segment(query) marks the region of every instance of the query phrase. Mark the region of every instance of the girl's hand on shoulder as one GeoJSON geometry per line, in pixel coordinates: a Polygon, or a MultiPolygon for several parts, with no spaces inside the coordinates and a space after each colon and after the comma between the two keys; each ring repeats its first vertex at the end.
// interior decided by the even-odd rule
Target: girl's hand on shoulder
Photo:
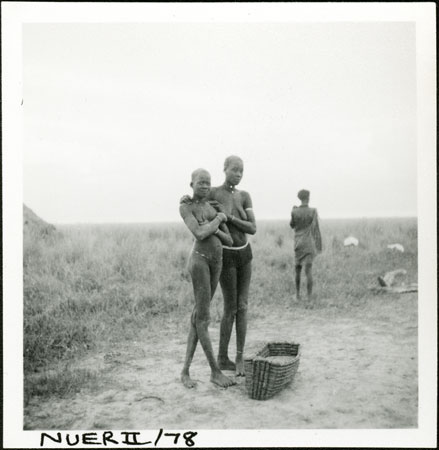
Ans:
{"type": "Polygon", "coordinates": [[[180,200],[180,204],[192,204],[192,198],[188,195],[184,195],[180,200]]]}

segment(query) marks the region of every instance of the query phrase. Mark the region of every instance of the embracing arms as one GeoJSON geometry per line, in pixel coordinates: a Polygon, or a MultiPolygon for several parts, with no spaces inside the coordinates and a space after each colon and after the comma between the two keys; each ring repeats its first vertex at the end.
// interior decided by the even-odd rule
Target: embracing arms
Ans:
{"type": "Polygon", "coordinates": [[[227,214],[222,204],[214,200],[209,202],[217,211],[222,212],[227,215],[227,221],[229,224],[233,224],[234,227],[248,234],[254,235],[256,232],[256,223],[255,218],[252,207],[252,202],[249,194],[245,191],[241,191],[241,195],[243,200],[242,204],[235,205],[240,213],[240,217],[235,216],[231,214],[227,214]]]}
{"type": "Polygon", "coordinates": [[[221,223],[218,229],[214,234],[218,236],[218,237],[221,241],[223,245],[230,246],[234,245],[233,244],[233,240],[227,227],[225,223],[221,223]]]}
{"type": "Polygon", "coordinates": [[[252,210],[246,209],[247,219],[237,218],[236,216],[230,215],[228,217],[228,222],[234,225],[237,229],[253,236],[256,232],[256,225],[255,218],[254,214],[252,210]]]}
{"type": "Polygon", "coordinates": [[[217,230],[220,239],[226,232],[222,230],[218,231],[220,227],[221,224],[227,220],[226,215],[222,213],[218,213],[216,217],[212,220],[207,222],[200,225],[192,213],[189,205],[184,203],[180,205],[180,214],[184,221],[186,225],[192,233],[196,239],[201,241],[205,239],[211,235],[217,232],[217,230]]]}

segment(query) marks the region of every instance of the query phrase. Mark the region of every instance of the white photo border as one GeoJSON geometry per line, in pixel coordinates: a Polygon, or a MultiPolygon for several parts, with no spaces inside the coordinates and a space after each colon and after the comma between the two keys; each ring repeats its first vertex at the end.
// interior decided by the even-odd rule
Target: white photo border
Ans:
{"type": "Polygon", "coordinates": [[[3,416],[4,448],[39,448],[41,431],[23,431],[23,366],[22,249],[23,149],[23,124],[21,107],[22,91],[22,24],[27,23],[75,23],[222,22],[271,22],[416,22],[417,92],[418,223],[419,249],[419,402],[418,429],[342,430],[200,430],[196,440],[196,447],[250,447],[254,446],[283,447],[436,447],[437,357],[436,200],[436,12],[434,3],[208,3],[99,3],[1,2],[2,17],[3,171],[3,348],[4,403],[3,416]]]}

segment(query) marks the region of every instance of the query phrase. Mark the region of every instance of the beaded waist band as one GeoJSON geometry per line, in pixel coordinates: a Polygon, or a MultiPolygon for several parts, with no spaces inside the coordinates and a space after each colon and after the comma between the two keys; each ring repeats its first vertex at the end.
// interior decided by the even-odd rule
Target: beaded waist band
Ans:
{"type": "Polygon", "coordinates": [[[249,241],[247,241],[245,245],[238,247],[234,247],[224,246],[223,244],[223,249],[234,250],[240,250],[245,248],[249,245],[249,241]]]}

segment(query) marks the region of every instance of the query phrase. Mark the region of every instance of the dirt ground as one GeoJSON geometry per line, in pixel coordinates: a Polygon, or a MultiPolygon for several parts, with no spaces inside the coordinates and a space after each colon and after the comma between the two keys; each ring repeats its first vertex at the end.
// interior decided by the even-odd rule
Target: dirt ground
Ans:
{"type": "MultiPolygon", "coordinates": [[[[390,295],[384,294],[365,300],[363,306],[346,309],[330,308],[306,310],[296,305],[250,320],[248,330],[247,351],[257,348],[261,342],[274,340],[293,341],[301,344],[301,363],[293,383],[269,401],[251,400],[246,393],[244,379],[240,378],[237,385],[225,390],[217,387],[209,382],[209,370],[202,349],[198,346],[190,373],[198,382],[198,386],[190,391],[179,383],[179,374],[183,363],[186,343],[186,330],[183,324],[176,331],[175,323],[164,324],[159,333],[147,329],[135,342],[121,344],[106,351],[89,356],[80,362],[80,366],[102,371],[102,382],[96,391],[86,387],[72,398],[42,400],[35,397],[25,409],[24,427],[29,430],[48,429],[80,430],[95,429],[156,429],[163,427],[170,429],[279,429],[344,428],[411,428],[417,426],[418,387],[417,358],[417,294],[390,295]]],[[[209,328],[214,347],[218,346],[219,324],[215,323],[209,328]]],[[[230,354],[234,354],[234,334],[230,354]]]]}

